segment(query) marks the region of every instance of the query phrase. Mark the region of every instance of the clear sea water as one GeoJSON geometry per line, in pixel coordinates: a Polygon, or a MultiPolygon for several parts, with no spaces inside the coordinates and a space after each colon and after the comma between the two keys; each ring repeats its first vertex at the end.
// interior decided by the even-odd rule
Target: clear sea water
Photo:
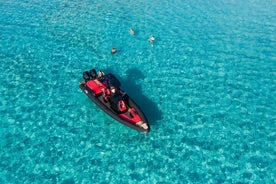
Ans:
{"type": "Polygon", "coordinates": [[[59,183],[63,184],[110,183],[157,184],[174,183],[275,183],[276,163],[276,12],[276,0],[215,0],[197,1],[189,0],[147,1],[111,0],[107,1],[85,0],[0,0],[0,117],[0,183],[59,183]],[[93,68],[115,73],[122,83],[122,88],[131,95],[144,111],[151,125],[151,132],[147,134],[137,132],[115,121],[104,113],[83,94],[78,85],[82,78],[82,72],[93,68]],[[152,45],[147,40],[151,35],[155,35],[157,41],[152,45]],[[118,50],[117,54],[111,55],[110,50],[115,44],[118,50]],[[136,29],[136,36],[129,35],[129,27],[136,29]]]}

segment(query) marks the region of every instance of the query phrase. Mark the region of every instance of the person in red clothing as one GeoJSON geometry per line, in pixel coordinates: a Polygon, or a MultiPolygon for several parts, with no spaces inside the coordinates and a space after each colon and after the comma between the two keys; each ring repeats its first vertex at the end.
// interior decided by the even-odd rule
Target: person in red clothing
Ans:
{"type": "Polygon", "coordinates": [[[102,93],[103,91],[102,95],[105,102],[107,102],[109,100],[110,94],[110,90],[106,88],[102,88],[102,93]]]}

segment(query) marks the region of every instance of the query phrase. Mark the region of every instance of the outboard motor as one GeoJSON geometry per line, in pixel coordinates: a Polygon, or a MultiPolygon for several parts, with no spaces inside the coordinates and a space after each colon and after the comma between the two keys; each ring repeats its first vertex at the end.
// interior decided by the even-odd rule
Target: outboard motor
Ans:
{"type": "Polygon", "coordinates": [[[90,81],[90,76],[88,71],[84,71],[86,72],[83,72],[83,78],[85,81],[86,83],[89,79],[90,81]]]}
{"type": "Polygon", "coordinates": [[[97,70],[94,69],[90,70],[89,74],[92,79],[96,79],[97,75],[96,71],[97,70]]]}

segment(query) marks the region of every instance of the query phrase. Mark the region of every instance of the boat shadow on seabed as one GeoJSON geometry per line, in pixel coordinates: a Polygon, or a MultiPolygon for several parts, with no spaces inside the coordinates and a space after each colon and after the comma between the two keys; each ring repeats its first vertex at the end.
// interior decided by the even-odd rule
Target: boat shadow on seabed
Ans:
{"type": "Polygon", "coordinates": [[[141,109],[142,109],[148,120],[150,125],[154,125],[157,121],[162,119],[162,114],[155,103],[148,98],[147,96],[143,95],[141,86],[137,84],[138,79],[139,80],[143,80],[145,77],[141,71],[136,68],[133,68],[126,71],[126,76],[128,76],[124,79],[123,79],[118,76],[115,77],[118,77],[122,84],[122,89],[124,89],[137,103],[141,109]]]}

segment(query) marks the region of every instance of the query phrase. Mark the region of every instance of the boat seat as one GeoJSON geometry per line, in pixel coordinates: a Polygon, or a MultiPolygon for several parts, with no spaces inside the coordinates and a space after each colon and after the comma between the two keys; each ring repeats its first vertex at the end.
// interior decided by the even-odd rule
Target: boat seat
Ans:
{"type": "Polygon", "coordinates": [[[101,88],[100,87],[94,80],[91,80],[86,83],[86,84],[96,95],[100,95],[102,92],[101,88]]]}

